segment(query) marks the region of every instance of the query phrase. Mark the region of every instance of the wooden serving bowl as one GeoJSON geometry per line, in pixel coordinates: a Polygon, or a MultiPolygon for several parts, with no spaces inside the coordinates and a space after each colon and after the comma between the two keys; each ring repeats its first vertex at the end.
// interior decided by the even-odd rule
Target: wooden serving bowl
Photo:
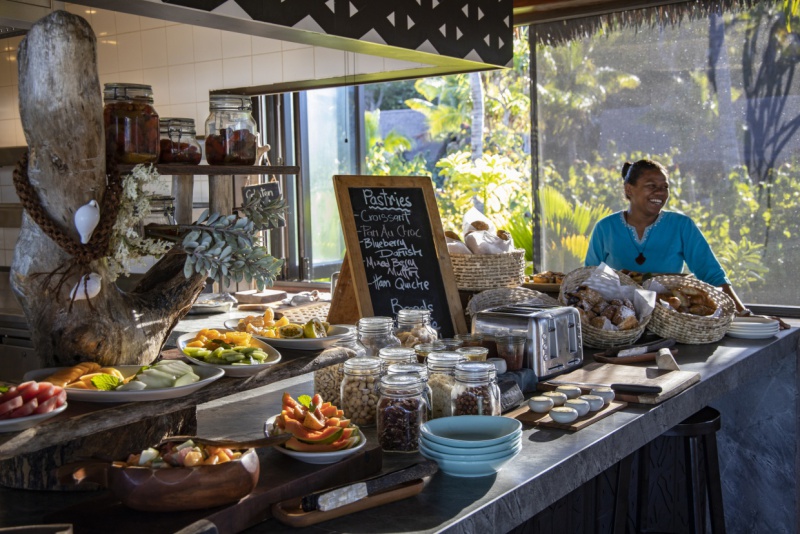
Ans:
{"type": "Polygon", "coordinates": [[[59,482],[79,484],[85,481],[94,482],[109,489],[125,505],[131,508],[144,511],[177,511],[210,508],[235,502],[250,493],[256,486],[260,471],[260,463],[255,449],[248,449],[239,459],[216,465],[208,465],[154,469],[147,467],[118,467],[105,462],[80,462],[59,468],[59,482]]]}

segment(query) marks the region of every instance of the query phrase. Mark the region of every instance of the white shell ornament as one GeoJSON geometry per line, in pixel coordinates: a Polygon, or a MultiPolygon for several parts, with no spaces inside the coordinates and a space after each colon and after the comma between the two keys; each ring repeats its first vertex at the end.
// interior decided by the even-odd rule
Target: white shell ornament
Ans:
{"type": "Polygon", "coordinates": [[[90,202],[82,206],[75,212],[74,219],[75,226],[80,236],[82,244],[87,244],[90,240],[93,232],[99,223],[100,217],[100,212],[98,204],[96,200],[91,200],[90,202]]]}
{"type": "Polygon", "coordinates": [[[92,273],[83,276],[71,291],[70,296],[70,300],[81,300],[86,299],[88,293],[88,299],[92,299],[100,292],[102,279],[100,275],[96,273],[92,273]]]}

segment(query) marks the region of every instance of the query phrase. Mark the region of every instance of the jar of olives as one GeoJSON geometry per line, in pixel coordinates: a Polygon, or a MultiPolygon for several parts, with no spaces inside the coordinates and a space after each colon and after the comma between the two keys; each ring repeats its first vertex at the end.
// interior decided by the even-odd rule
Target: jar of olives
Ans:
{"type": "Polygon", "coordinates": [[[417,452],[419,447],[420,426],[427,421],[427,406],[423,394],[424,384],[419,376],[415,374],[397,374],[382,377],[380,385],[380,397],[377,413],[377,428],[379,442],[383,451],[392,452],[417,452]]]}
{"type": "Polygon", "coordinates": [[[395,333],[404,347],[413,347],[418,344],[431,343],[438,338],[438,332],[431,325],[431,314],[429,310],[411,309],[402,309],[397,312],[397,328],[395,333]]]}
{"type": "Polygon", "coordinates": [[[367,357],[377,357],[380,350],[385,347],[400,346],[400,340],[393,334],[393,321],[391,317],[386,317],[379,316],[375,317],[365,317],[360,319],[357,324],[357,330],[358,340],[365,348],[367,357]]]}
{"type": "Polygon", "coordinates": [[[341,385],[341,407],[346,417],[359,426],[371,426],[376,424],[376,408],[379,397],[379,386],[381,370],[381,363],[378,358],[370,357],[350,358],[344,362],[344,375],[341,385]]]}
{"type": "Polygon", "coordinates": [[[159,156],[159,117],[153,105],[153,96],[152,87],[148,85],[121,83],[105,83],[104,88],[104,107],[103,114],[107,157],[124,164],[156,163],[159,156]]]}
{"type": "Polygon", "coordinates": [[[451,392],[452,412],[454,416],[463,415],[501,415],[500,394],[497,384],[493,379],[497,375],[494,365],[488,362],[478,362],[464,361],[456,364],[455,371],[455,377],[456,381],[451,392]]]}
{"type": "MultiPolygon", "coordinates": [[[[314,391],[322,396],[325,401],[329,401],[334,405],[341,406],[341,387],[344,376],[344,366],[345,362],[342,362],[314,371],[314,391]]],[[[334,348],[341,349],[347,352],[349,358],[366,357],[366,350],[356,340],[355,333],[351,331],[331,346],[334,348]]]]}
{"type": "Polygon", "coordinates": [[[206,138],[205,143],[207,162],[212,165],[255,165],[257,154],[257,130],[255,121],[251,115],[252,107],[252,102],[249,96],[243,95],[210,95],[210,114],[205,123],[206,138]]]}
{"type": "Polygon", "coordinates": [[[160,122],[160,136],[159,163],[169,164],[174,163],[196,165],[200,163],[202,157],[201,148],[196,139],[196,132],[194,119],[188,118],[161,118],[160,122]]]}

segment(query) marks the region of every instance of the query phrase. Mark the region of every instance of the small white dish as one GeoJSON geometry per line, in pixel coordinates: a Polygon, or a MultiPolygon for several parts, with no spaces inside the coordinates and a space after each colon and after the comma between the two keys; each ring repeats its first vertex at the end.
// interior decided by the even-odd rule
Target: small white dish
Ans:
{"type": "Polygon", "coordinates": [[[491,363],[496,367],[497,374],[502,374],[507,372],[507,364],[505,360],[501,358],[490,358],[486,360],[491,363]]]}
{"type": "Polygon", "coordinates": [[[547,413],[550,409],[554,407],[554,402],[551,397],[541,396],[536,396],[531,398],[528,402],[530,408],[533,412],[538,413],[547,413]]]}
{"type": "Polygon", "coordinates": [[[581,395],[578,400],[585,400],[589,405],[589,411],[592,412],[598,411],[604,407],[605,403],[603,398],[597,395],[581,395]]]}
{"type": "Polygon", "coordinates": [[[552,399],[555,407],[561,406],[565,403],[567,399],[567,395],[565,393],[556,391],[549,391],[542,393],[542,396],[548,397],[552,399]]]}
{"type": "Polygon", "coordinates": [[[598,396],[602,398],[605,404],[608,404],[615,399],[615,393],[613,389],[609,387],[595,387],[590,390],[590,395],[598,396]]]}
{"type": "Polygon", "coordinates": [[[580,387],[571,385],[561,385],[556,388],[556,391],[564,393],[568,399],[575,399],[579,397],[582,393],[580,387]]]}
{"type": "Polygon", "coordinates": [[[334,463],[354,454],[364,447],[367,440],[362,434],[359,442],[355,447],[338,451],[328,452],[300,452],[285,448],[283,445],[277,445],[272,448],[281,453],[305,463],[320,465],[325,465],[334,463]]]}
{"type": "Polygon", "coordinates": [[[590,410],[590,406],[588,402],[577,398],[573,399],[569,399],[565,402],[564,407],[574,408],[577,412],[579,417],[582,417],[588,414],[590,410]]]}
{"type": "Polygon", "coordinates": [[[578,418],[578,412],[574,408],[563,406],[557,406],[550,410],[549,414],[553,421],[563,424],[568,424],[574,421],[578,418]]]}
{"type": "Polygon", "coordinates": [[[63,412],[67,407],[67,402],[49,412],[42,414],[37,414],[11,419],[0,420],[0,433],[7,432],[21,431],[34,426],[63,412]]]}

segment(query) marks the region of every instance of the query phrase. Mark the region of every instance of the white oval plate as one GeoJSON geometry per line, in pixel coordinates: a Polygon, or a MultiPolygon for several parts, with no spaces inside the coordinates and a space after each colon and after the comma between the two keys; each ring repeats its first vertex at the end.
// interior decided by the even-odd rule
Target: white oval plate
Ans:
{"type": "Polygon", "coordinates": [[[732,325],[771,325],[779,323],[774,319],[763,317],[734,317],[732,321],[732,325]]]}
{"type": "MultiPolygon", "coordinates": [[[[192,357],[184,353],[183,356],[190,362],[199,366],[218,368],[224,370],[225,375],[232,377],[246,377],[254,375],[267,368],[281,361],[281,354],[275,349],[254,336],[253,345],[258,347],[268,354],[268,358],[264,363],[251,365],[221,365],[209,363],[192,357]]],[[[185,334],[179,337],[177,341],[178,347],[182,352],[186,345],[195,338],[197,332],[185,334]]],[[[226,330],[218,330],[223,333],[226,330]]]]}
{"type": "MultiPolygon", "coordinates": [[[[188,395],[224,376],[224,371],[216,367],[205,367],[193,366],[193,372],[200,377],[199,381],[189,385],[169,388],[162,388],[146,389],[138,391],[106,391],[65,388],[68,399],[76,401],[108,403],[150,401],[177,398],[188,395]]],[[[32,380],[41,381],[45,378],[64,368],[60,367],[54,367],[30,371],[23,376],[24,380],[32,380]]],[[[142,367],[138,365],[120,365],[114,367],[120,371],[124,377],[132,376],[142,367]]]]}
{"type": "MultiPolygon", "coordinates": [[[[282,444],[272,447],[279,452],[303,462],[311,464],[322,465],[332,464],[354,454],[365,446],[367,439],[359,428],[359,433],[361,437],[359,444],[352,448],[339,451],[325,452],[300,452],[287,449],[282,444]]],[[[269,436],[271,434],[276,416],[271,416],[266,423],[266,430],[265,434],[269,436]]]]}
{"type": "MultiPolygon", "coordinates": [[[[297,350],[321,350],[328,348],[351,332],[354,327],[347,325],[332,325],[330,329],[331,334],[324,338],[308,339],[305,338],[295,339],[270,338],[254,335],[258,339],[278,349],[283,348],[297,350]]],[[[232,330],[236,330],[240,319],[229,319],[224,322],[224,326],[228,329],[232,330]]]]}
{"type": "Polygon", "coordinates": [[[739,332],[735,332],[728,331],[726,335],[733,338],[748,339],[765,339],[776,336],[777,332],[751,333],[739,332]]]}
{"type": "Polygon", "coordinates": [[[20,431],[35,426],[43,421],[51,418],[66,410],[68,403],[65,402],[63,405],[45,414],[37,414],[11,419],[0,420],[0,433],[5,432],[9,432],[20,431]]]}

